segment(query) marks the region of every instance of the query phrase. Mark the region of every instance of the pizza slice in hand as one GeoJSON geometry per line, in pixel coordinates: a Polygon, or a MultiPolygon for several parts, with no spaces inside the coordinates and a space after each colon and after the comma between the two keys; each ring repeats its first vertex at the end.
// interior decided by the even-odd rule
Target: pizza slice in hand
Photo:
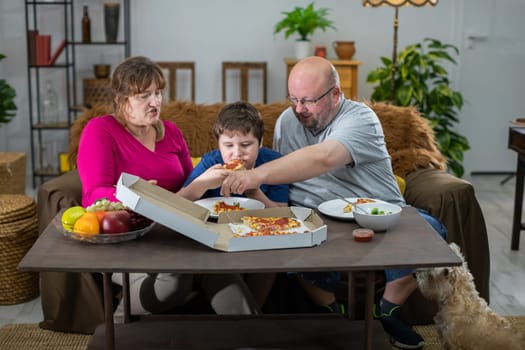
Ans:
{"type": "Polygon", "coordinates": [[[238,159],[233,159],[228,162],[224,164],[224,168],[229,170],[233,170],[235,171],[240,170],[244,170],[245,169],[243,165],[242,160],[238,159]]]}

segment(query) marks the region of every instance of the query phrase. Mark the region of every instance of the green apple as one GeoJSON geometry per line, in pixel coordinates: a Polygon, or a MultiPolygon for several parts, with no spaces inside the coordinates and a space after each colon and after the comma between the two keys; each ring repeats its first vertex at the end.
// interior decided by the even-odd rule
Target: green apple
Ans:
{"type": "Polygon", "coordinates": [[[83,216],[86,211],[82,206],[75,206],[70,208],[69,208],[62,214],[61,221],[64,228],[65,229],[69,231],[72,231],[75,223],[81,216],[83,216]]]}

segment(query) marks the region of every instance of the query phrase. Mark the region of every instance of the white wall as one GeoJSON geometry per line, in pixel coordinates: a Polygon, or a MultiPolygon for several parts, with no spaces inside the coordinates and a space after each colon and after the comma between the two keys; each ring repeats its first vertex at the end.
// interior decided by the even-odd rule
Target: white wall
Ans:
{"type": "MultiPolygon", "coordinates": [[[[131,46],[133,55],[146,55],[155,60],[191,60],[196,62],[196,102],[211,103],[221,100],[221,62],[227,60],[268,61],[269,102],[285,99],[286,95],[286,71],[283,59],[294,55],[293,38],[285,40],[283,34],[273,35],[273,27],[282,17],[281,12],[290,10],[297,5],[307,5],[310,1],[302,0],[293,1],[273,0],[151,0],[147,1],[131,0],[131,46]]],[[[366,82],[366,75],[380,64],[379,56],[391,57],[394,9],[389,7],[375,8],[364,8],[360,1],[336,0],[317,1],[315,5],[333,9],[331,15],[338,31],[316,32],[313,38],[314,45],[328,45],[328,58],[335,58],[335,54],[330,45],[334,40],[353,40],[357,44],[354,58],[363,62],[359,69],[359,97],[369,99],[372,89],[366,82]]],[[[24,2],[19,0],[1,0],[0,5],[0,51],[9,57],[0,64],[0,76],[6,78],[17,90],[18,115],[13,123],[0,128],[0,149],[29,151],[29,126],[28,113],[25,28],[24,19],[24,2]]],[[[399,12],[399,49],[429,36],[460,47],[462,43],[461,13],[462,3],[474,0],[441,0],[437,7],[402,7],[399,12]]],[[[102,35],[101,10],[103,0],[88,1],[92,20],[93,36],[102,35]]],[[[453,66],[450,70],[454,88],[459,89],[459,73],[461,69],[453,66]]],[[[80,68],[78,80],[91,75],[91,61],[80,68]]],[[[514,162],[501,165],[501,172],[514,169],[514,162]]],[[[475,163],[468,170],[484,170],[484,164],[475,163]]],[[[477,91],[460,91],[466,96],[475,96],[477,91]]],[[[494,72],[501,72],[506,69],[494,63],[494,72]]],[[[112,55],[109,50],[106,56],[93,59],[111,59],[112,55]]],[[[472,128],[482,128],[482,122],[478,120],[472,128]]],[[[492,3],[492,0],[479,0],[474,3],[492,3]]],[[[468,133],[474,135],[478,132],[469,128],[468,133]]],[[[78,18],[77,36],[80,29],[80,18],[78,18]]],[[[78,1],[79,9],[84,2],[78,1]]],[[[475,148],[468,153],[475,154],[475,148]]],[[[478,101],[482,104],[490,101],[478,101]]],[[[484,89],[480,86],[473,89],[484,89]]]]}

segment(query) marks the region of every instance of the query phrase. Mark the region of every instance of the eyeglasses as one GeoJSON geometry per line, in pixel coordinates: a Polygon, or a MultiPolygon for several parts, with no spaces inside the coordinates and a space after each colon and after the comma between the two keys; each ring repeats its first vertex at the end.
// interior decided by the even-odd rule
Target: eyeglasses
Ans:
{"type": "Polygon", "coordinates": [[[307,107],[313,106],[323,98],[329,94],[335,87],[335,85],[331,87],[326,91],[326,92],[319,96],[315,98],[311,99],[304,99],[306,98],[299,99],[291,97],[288,97],[288,100],[291,105],[296,106],[300,103],[304,106],[307,107]]]}

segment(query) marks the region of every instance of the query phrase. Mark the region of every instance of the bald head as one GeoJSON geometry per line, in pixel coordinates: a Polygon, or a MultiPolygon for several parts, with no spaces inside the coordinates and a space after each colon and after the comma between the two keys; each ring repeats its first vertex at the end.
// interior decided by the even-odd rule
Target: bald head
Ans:
{"type": "Polygon", "coordinates": [[[335,117],[339,108],[341,94],[338,74],[331,62],[323,58],[315,56],[311,56],[304,59],[297,63],[291,70],[288,81],[288,92],[294,114],[305,128],[316,131],[320,130],[327,126],[335,117]]]}
{"type": "Polygon", "coordinates": [[[318,91],[325,90],[327,87],[335,85],[339,86],[339,79],[336,71],[331,62],[321,57],[315,56],[310,56],[298,62],[291,70],[288,81],[288,86],[289,92],[294,91],[308,93],[304,89],[318,91]]]}

